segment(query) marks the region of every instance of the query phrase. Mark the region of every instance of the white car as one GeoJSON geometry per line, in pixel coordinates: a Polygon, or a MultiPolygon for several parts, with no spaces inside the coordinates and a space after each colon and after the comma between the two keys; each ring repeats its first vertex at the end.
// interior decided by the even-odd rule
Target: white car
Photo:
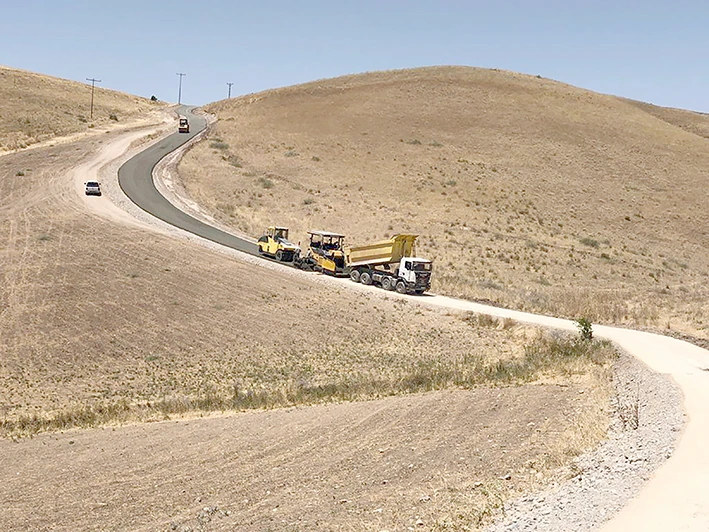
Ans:
{"type": "Polygon", "coordinates": [[[94,195],[101,196],[100,183],[94,181],[90,181],[85,183],[85,194],[88,195],[94,195]]]}

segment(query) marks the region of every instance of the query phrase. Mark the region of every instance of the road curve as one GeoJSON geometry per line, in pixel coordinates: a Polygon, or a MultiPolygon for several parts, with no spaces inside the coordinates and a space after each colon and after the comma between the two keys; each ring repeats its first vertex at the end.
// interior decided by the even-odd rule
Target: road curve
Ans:
{"type": "MultiPolygon", "coordinates": [[[[707,532],[709,528],[709,351],[683,341],[662,335],[622,328],[597,325],[594,329],[594,336],[612,341],[655,371],[669,376],[678,384],[684,395],[684,406],[688,420],[671,457],[660,467],[632,500],[600,528],[600,532],[627,532],[632,531],[655,532],[707,532]]],[[[577,330],[573,321],[489,306],[442,296],[416,298],[423,304],[491,315],[527,323],[571,331],[577,330]]]]}
{"type": "Polygon", "coordinates": [[[227,247],[251,254],[257,255],[257,247],[253,243],[211,226],[185,213],[173,205],[157,190],[152,176],[153,170],[161,159],[196,136],[206,128],[206,119],[193,113],[194,107],[184,106],[179,109],[180,114],[188,116],[190,124],[190,133],[186,134],[175,132],[127,161],[118,169],[118,179],[120,187],[128,198],[146,212],[174,226],[227,247]]]}
{"type": "MultiPolygon", "coordinates": [[[[709,351],[679,340],[661,335],[607,326],[597,326],[593,328],[597,337],[606,338],[613,341],[654,370],[672,377],[682,389],[688,421],[671,457],[659,468],[635,498],[601,528],[601,532],[622,532],[640,530],[647,532],[687,531],[706,532],[709,528],[709,418],[709,351]]],[[[257,250],[254,244],[213,227],[190,216],[175,207],[156,190],[152,177],[153,168],[163,157],[195,136],[206,127],[206,120],[192,113],[193,108],[185,107],[179,112],[189,116],[192,132],[188,134],[174,133],[126,162],[119,170],[119,186],[133,202],[147,212],[166,222],[204,238],[234,249],[257,256],[257,250]]],[[[536,315],[440,296],[429,296],[412,300],[422,304],[476,312],[554,328],[576,331],[574,323],[568,320],[536,315]]],[[[389,292],[388,297],[410,297],[389,292]]]]}

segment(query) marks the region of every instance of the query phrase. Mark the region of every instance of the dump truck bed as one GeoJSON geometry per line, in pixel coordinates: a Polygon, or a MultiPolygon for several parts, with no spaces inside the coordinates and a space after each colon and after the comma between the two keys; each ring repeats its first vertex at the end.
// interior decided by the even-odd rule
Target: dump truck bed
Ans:
{"type": "Polygon", "coordinates": [[[364,265],[380,265],[400,262],[402,257],[410,257],[415,255],[415,241],[418,235],[406,234],[398,234],[387,240],[384,240],[361,246],[345,246],[345,262],[347,266],[354,267],[364,265]]]}

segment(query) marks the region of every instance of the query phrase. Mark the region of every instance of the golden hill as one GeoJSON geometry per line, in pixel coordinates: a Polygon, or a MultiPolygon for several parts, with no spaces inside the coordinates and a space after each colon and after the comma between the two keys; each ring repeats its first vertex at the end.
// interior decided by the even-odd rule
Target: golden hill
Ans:
{"type": "Polygon", "coordinates": [[[421,233],[420,253],[436,260],[436,291],[520,308],[577,317],[675,328],[705,337],[706,281],[709,270],[709,116],[665,108],[592,92],[547,79],[508,72],[462,67],[436,67],[348,76],[254,94],[206,106],[219,119],[208,140],[192,150],[179,167],[191,195],[233,228],[255,235],[272,222],[290,226],[299,240],[309,228],[344,232],[353,244],[405,231],[421,233]]]}
{"type": "Polygon", "coordinates": [[[93,119],[90,120],[91,85],[34,73],[22,70],[0,66],[0,152],[14,150],[57,137],[83,132],[98,125],[135,118],[163,105],[147,99],[95,86],[93,119]]]}

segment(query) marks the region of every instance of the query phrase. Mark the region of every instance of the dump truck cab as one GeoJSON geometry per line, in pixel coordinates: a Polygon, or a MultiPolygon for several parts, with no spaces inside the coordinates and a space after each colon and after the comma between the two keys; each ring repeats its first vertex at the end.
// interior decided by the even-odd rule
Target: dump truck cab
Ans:
{"type": "Polygon", "coordinates": [[[431,283],[432,261],[415,256],[416,249],[415,242],[418,236],[411,234],[399,234],[393,236],[389,239],[359,246],[345,246],[345,264],[344,273],[349,275],[353,281],[368,285],[375,284],[386,290],[395,290],[400,293],[421,294],[430,289],[431,283]]]}
{"type": "Polygon", "coordinates": [[[189,123],[188,119],[184,116],[180,116],[179,119],[178,125],[178,129],[179,133],[189,133],[189,123]]]}
{"type": "Polygon", "coordinates": [[[333,275],[344,275],[344,255],[343,246],[345,236],[341,234],[323,231],[308,231],[309,239],[310,239],[308,253],[302,262],[301,267],[307,267],[333,275]]]}
{"type": "Polygon", "coordinates": [[[421,294],[430,288],[432,267],[432,261],[417,257],[405,257],[400,260],[396,277],[402,280],[406,283],[407,291],[419,294],[421,294]]]}
{"type": "Polygon", "coordinates": [[[272,226],[267,228],[265,234],[259,238],[257,244],[259,253],[273,257],[280,261],[289,262],[294,260],[300,253],[300,247],[288,240],[289,229],[285,227],[272,226]]]}

